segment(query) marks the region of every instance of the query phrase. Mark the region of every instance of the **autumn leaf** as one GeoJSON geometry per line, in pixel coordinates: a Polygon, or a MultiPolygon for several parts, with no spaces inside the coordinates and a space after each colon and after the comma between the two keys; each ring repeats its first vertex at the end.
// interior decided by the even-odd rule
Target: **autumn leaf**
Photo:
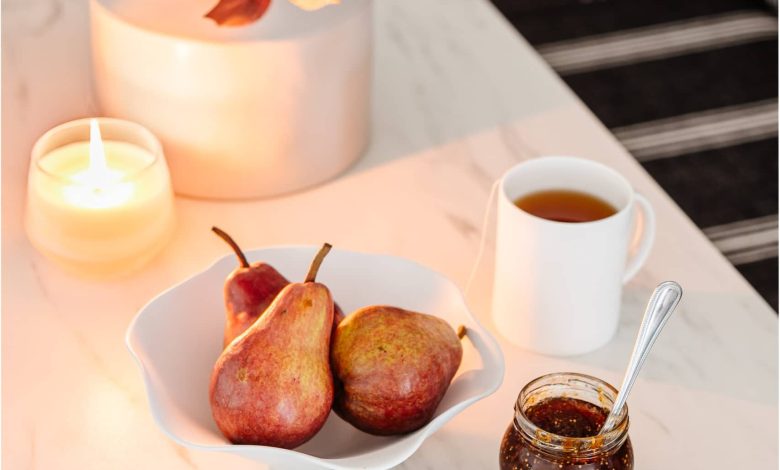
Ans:
{"type": "Polygon", "coordinates": [[[262,17],[268,8],[271,0],[220,0],[218,4],[204,16],[212,19],[220,26],[241,26],[249,24],[256,21],[262,17]]]}

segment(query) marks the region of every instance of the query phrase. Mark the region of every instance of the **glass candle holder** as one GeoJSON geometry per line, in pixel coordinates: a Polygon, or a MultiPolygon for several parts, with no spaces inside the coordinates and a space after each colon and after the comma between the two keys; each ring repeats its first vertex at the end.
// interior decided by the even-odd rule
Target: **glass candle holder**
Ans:
{"type": "Polygon", "coordinates": [[[140,268],[158,253],[169,241],[174,225],[174,205],[169,173],[160,143],[152,133],[140,125],[129,121],[107,118],[96,118],[72,121],[53,128],[42,136],[33,147],[29,172],[25,219],[25,227],[31,243],[43,254],[67,268],[87,275],[106,276],[123,274],[140,268]]]}

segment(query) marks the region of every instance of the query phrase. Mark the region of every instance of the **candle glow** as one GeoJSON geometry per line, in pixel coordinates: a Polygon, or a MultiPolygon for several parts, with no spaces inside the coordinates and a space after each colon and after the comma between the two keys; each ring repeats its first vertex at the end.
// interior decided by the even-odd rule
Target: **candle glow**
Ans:
{"type": "Polygon", "coordinates": [[[158,142],[146,129],[127,121],[100,118],[66,123],[48,132],[35,144],[28,182],[28,193],[25,223],[29,239],[40,251],[66,266],[87,274],[108,274],[126,271],[145,263],[165,245],[173,229],[173,198],[168,171],[158,142]],[[103,140],[101,132],[108,137],[103,140]]]}
{"type": "Polygon", "coordinates": [[[89,165],[87,169],[73,174],[70,178],[75,184],[69,185],[63,188],[63,194],[66,201],[75,206],[97,209],[113,207],[121,205],[132,198],[135,190],[135,185],[129,182],[122,182],[123,173],[109,168],[106,160],[104,147],[97,119],[90,119],[89,165]]]}

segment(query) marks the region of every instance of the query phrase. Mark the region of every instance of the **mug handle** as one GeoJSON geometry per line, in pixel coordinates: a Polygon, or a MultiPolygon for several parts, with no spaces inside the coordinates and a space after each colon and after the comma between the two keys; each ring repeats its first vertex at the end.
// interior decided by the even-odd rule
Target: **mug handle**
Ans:
{"type": "MultiPolygon", "coordinates": [[[[635,201],[640,206],[642,213],[642,234],[636,233],[634,238],[637,249],[632,259],[629,260],[623,279],[624,284],[635,276],[645,262],[651,250],[654,240],[656,227],[654,210],[648,200],[639,193],[635,193],[635,201]]],[[[637,231],[641,226],[637,223],[637,231]]]]}

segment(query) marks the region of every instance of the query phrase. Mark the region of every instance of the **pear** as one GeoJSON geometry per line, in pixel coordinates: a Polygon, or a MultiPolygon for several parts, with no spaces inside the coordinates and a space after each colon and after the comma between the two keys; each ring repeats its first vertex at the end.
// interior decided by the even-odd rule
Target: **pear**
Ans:
{"type": "Polygon", "coordinates": [[[263,262],[257,262],[250,264],[242,250],[230,235],[217,227],[212,227],[212,231],[222,238],[234,250],[240,265],[230,273],[224,284],[224,295],[226,311],[226,319],[223,343],[223,347],[227,346],[232,340],[251,326],[273,301],[281,290],[290,282],[272,266],[263,262]]]}
{"type": "Polygon", "coordinates": [[[462,326],[457,334],[448,323],[438,317],[387,306],[369,306],[358,310],[346,318],[338,327],[332,342],[331,360],[336,386],[334,409],[341,417],[359,429],[375,435],[391,435],[411,432],[430,422],[461,362],[463,350],[459,340],[466,332],[462,326]]]}
{"type": "MultiPolygon", "coordinates": [[[[268,263],[262,262],[249,263],[244,253],[239,246],[229,234],[217,227],[212,227],[212,231],[225,241],[234,251],[239,262],[239,266],[230,273],[224,283],[224,293],[226,316],[225,328],[223,342],[223,348],[253,324],[273,301],[281,290],[291,282],[268,263]]],[[[344,317],[342,310],[336,304],[334,329],[344,317]]]]}
{"type": "Polygon", "coordinates": [[[303,283],[292,283],[283,288],[265,312],[243,333],[230,343],[217,360],[211,376],[209,395],[213,418],[221,432],[233,443],[273,446],[291,449],[309,440],[325,423],[333,402],[333,383],[329,362],[329,349],[334,313],[334,305],[328,287],[314,281],[320,265],[331,247],[326,243],[315,258],[303,283]]]}

